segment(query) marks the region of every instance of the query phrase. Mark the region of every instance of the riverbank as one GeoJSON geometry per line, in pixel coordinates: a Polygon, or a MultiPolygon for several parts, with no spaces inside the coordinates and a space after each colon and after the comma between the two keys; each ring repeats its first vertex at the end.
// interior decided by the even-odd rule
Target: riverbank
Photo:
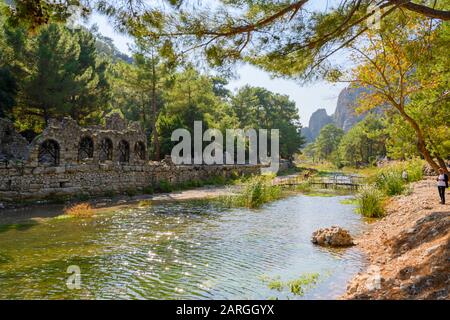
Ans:
{"type": "MultiPolygon", "coordinates": [[[[87,203],[93,208],[94,212],[99,213],[107,211],[113,211],[129,207],[137,207],[139,203],[148,201],[155,202],[187,201],[190,200],[205,200],[233,194],[239,190],[239,186],[235,185],[216,186],[212,185],[186,190],[174,191],[166,193],[161,193],[149,195],[139,195],[133,196],[119,195],[108,198],[98,198],[85,201],[82,203],[87,203]]],[[[64,209],[72,203],[57,204],[33,203],[25,207],[23,206],[0,209],[0,224],[6,224],[19,218],[24,220],[36,218],[45,218],[52,217],[64,214],[64,209]]],[[[76,201],[71,204],[81,203],[82,202],[76,201]]]]}
{"type": "Polygon", "coordinates": [[[439,203],[439,199],[433,177],[411,184],[411,192],[407,195],[402,195],[391,198],[386,207],[386,216],[379,221],[374,223],[369,230],[356,239],[358,247],[366,254],[369,264],[366,270],[352,279],[348,285],[347,292],[342,299],[449,299],[450,277],[450,204],[443,205],[439,203]]]}

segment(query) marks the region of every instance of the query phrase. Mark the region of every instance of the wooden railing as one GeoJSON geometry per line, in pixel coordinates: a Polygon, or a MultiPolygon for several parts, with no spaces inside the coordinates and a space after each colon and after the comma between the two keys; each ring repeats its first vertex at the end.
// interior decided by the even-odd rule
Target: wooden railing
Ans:
{"type": "Polygon", "coordinates": [[[323,176],[313,176],[305,178],[304,176],[300,175],[281,177],[277,177],[274,181],[274,185],[287,186],[293,186],[307,183],[313,186],[317,186],[323,188],[337,188],[342,187],[346,188],[355,189],[359,188],[363,183],[364,178],[359,176],[354,175],[334,174],[323,176]]]}

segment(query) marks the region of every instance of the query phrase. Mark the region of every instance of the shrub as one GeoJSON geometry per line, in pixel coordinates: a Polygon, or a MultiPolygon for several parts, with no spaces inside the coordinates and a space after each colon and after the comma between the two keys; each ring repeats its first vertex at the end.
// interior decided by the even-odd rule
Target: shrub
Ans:
{"type": "Polygon", "coordinates": [[[418,181],[423,179],[423,176],[424,160],[417,158],[407,162],[406,166],[406,170],[408,174],[408,181],[411,182],[418,181]]]}
{"type": "Polygon", "coordinates": [[[86,201],[90,199],[90,198],[89,194],[83,193],[84,194],[79,194],[74,197],[77,201],[86,201]]]}
{"type": "Polygon", "coordinates": [[[94,215],[94,211],[89,203],[82,203],[80,204],[74,205],[64,210],[64,214],[67,215],[76,217],[81,218],[90,217],[94,215]]]}
{"type": "Polygon", "coordinates": [[[177,185],[176,186],[177,189],[190,189],[204,186],[206,184],[200,180],[195,179],[193,180],[189,180],[181,183],[177,185]]]}
{"type": "Polygon", "coordinates": [[[400,194],[404,191],[405,187],[405,183],[402,178],[401,173],[394,169],[386,172],[383,172],[377,176],[376,184],[379,189],[384,191],[387,195],[391,196],[400,194]]]}
{"type": "Polygon", "coordinates": [[[161,180],[158,185],[158,191],[167,193],[173,191],[173,187],[171,183],[166,180],[161,180]]]}
{"type": "Polygon", "coordinates": [[[137,195],[137,190],[132,188],[130,188],[126,190],[125,193],[127,196],[132,197],[137,195]]]}
{"type": "Polygon", "coordinates": [[[408,182],[420,181],[423,177],[423,169],[425,161],[417,158],[408,161],[398,162],[392,163],[385,167],[378,169],[375,179],[379,187],[385,184],[380,184],[381,180],[387,178],[391,179],[391,183],[395,184],[399,184],[398,180],[401,180],[403,183],[402,174],[403,170],[406,170],[408,177],[408,182]]]}
{"type": "Polygon", "coordinates": [[[217,175],[209,178],[204,181],[204,184],[207,185],[224,185],[226,183],[226,179],[222,176],[221,175],[217,175]]]}
{"type": "Polygon", "coordinates": [[[376,186],[372,185],[368,185],[361,188],[356,196],[357,205],[357,209],[360,214],[366,217],[374,218],[377,217],[382,217],[384,213],[383,203],[384,197],[383,193],[379,190],[378,190],[376,186]]]}
{"type": "Polygon", "coordinates": [[[306,192],[310,192],[312,188],[311,185],[312,184],[308,181],[304,181],[298,184],[294,187],[296,191],[306,192]]]}
{"type": "Polygon", "coordinates": [[[142,191],[143,191],[144,194],[152,194],[154,193],[154,189],[152,185],[147,185],[149,186],[144,187],[142,191]]]}
{"type": "Polygon", "coordinates": [[[141,207],[147,207],[152,205],[153,204],[151,200],[141,200],[140,202],[139,200],[138,206],[141,207]]]}
{"type": "Polygon", "coordinates": [[[256,176],[247,180],[244,184],[242,192],[237,196],[232,196],[227,198],[226,201],[229,204],[233,206],[242,206],[250,208],[256,208],[260,207],[264,203],[278,199],[281,197],[281,187],[272,185],[272,181],[271,177],[263,176],[256,176]]]}
{"type": "Polygon", "coordinates": [[[51,194],[45,198],[49,200],[49,202],[56,204],[64,204],[69,201],[70,201],[71,197],[67,195],[61,195],[51,194]]]}
{"type": "Polygon", "coordinates": [[[230,175],[230,179],[232,180],[236,180],[240,178],[240,175],[238,171],[236,170],[232,170],[231,174],[230,175]]]}
{"type": "Polygon", "coordinates": [[[108,190],[106,191],[102,194],[106,197],[111,198],[115,196],[116,194],[117,193],[113,190],[108,190]]]}

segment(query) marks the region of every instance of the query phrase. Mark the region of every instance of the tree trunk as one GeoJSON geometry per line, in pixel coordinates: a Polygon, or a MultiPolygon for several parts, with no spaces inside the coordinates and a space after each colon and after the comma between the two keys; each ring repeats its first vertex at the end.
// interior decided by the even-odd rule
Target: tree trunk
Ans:
{"type": "Polygon", "coordinates": [[[440,156],[435,156],[435,157],[437,160],[441,168],[444,169],[445,172],[448,173],[449,173],[445,162],[440,156]]]}
{"type": "Polygon", "coordinates": [[[48,110],[45,106],[43,109],[43,116],[45,123],[45,127],[49,126],[48,125],[49,118],[50,118],[48,110]]]}
{"type": "Polygon", "coordinates": [[[154,160],[159,161],[160,159],[160,147],[159,138],[156,126],[157,116],[156,85],[156,78],[154,60],[152,63],[152,71],[153,75],[152,84],[152,113],[153,115],[152,120],[152,124],[153,142],[155,147],[154,152],[154,160]]]}
{"type": "MultiPolygon", "coordinates": [[[[436,151],[433,153],[434,159],[435,157],[440,167],[447,173],[448,173],[448,170],[445,162],[436,151]]],[[[429,141],[434,150],[436,150],[436,145],[429,135],[427,138],[429,141]]]]}
{"type": "Polygon", "coordinates": [[[428,163],[434,170],[437,173],[439,169],[439,165],[434,161],[429,151],[426,146],[426,144],[423,133],[421,129],[415,120],[412,118],[405,112],[403,107],[397,107],[397,108],[402,116],[412,127],[415,130],[417,139],[417,145],[420,152],[428,163]]]}

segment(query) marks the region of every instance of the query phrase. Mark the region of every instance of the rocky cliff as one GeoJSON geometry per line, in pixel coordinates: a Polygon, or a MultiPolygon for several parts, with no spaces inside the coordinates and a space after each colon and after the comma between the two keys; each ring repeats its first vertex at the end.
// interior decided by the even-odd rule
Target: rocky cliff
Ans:
{"type": "Polygon", "coordinates": [[[308,142],[313,142],[324,126],[330,123],[334,123],[337,127],[341,128],[345,131],[347,131],[357,123],[363,119],[365,115],[358,115],[355,111],[357,101],[362,93],[368,89],[362,88],[352,88],[348,87],[343,89],[339,94],[334,114],[328,115],[325,109],[321,108],[315,111],[311,116],[308,126],[303,128],[302,131],[308,142]]]}
{"type": "Polygon", "coordinates": [[[328,115],[325,109],[323,108],[316,110],[311,116],[309,122],[308,127],[303,128],[302,131],[303,135],[306,137],[307,141],[313,141],[318,135],[321,129],[326,125],[333,122],[333,117],[328,115]]]}
{"type": "Polygon", "coordinates": [[[360,115],[356,114],[355,109],[357,106],[357,101],[360,95],[367,90],[364,88],[345,88],[339,94],[337,103],[334,115],[334,121],[337,126],[341,128],[345,131],[347,131],[357,123],[363,119],[365,115],[360,115]]]}

